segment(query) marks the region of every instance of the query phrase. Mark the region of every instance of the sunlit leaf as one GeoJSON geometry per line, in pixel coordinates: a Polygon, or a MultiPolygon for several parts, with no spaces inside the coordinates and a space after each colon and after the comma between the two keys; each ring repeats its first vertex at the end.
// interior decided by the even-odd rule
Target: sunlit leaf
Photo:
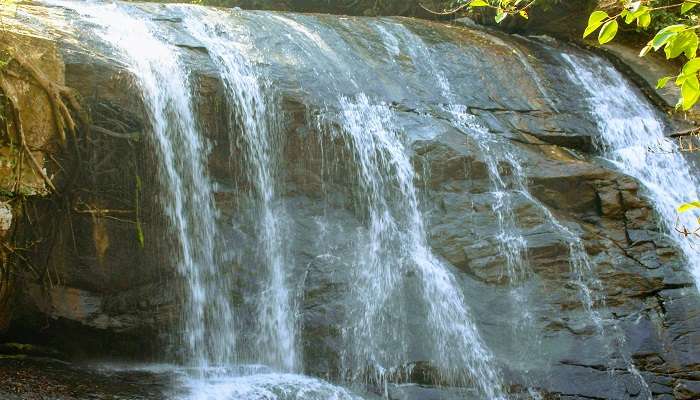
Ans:
{"type": "Polygon", "coordinates": [[[681,14],[685,14],[686,13],[692,9],[697,5],[697,3],[686,1],[682,4],[681,9],[681,14]]]}
{"type": "Polygon", "coordinates": [[[584,38],[588,36],[599,28],[603,23],[603,21],[609,17],[607,13],[603,11],[595,11],[590,15],[587,27],[584,32],[583,36],[584,38]]]}
{"type": "Polygon", "coordinates": [[[652,19],[651,15],[648,11],[640,15],[637,19],[637,25],[642,28],[647,28],[651,23],[652,19]]]}
{"type": "Polygon", "coordinates": [[[606,22],[603,26],[600,31],[598,40],[600,44],[604,44],[609,42],[614,39],[615,35],[617,34],[618,28],[618,23],[615,19],[610,21],[606,22]]]}
{"type": "Polygon", "coordinates": [[[680,32],[686,29],[686,25],[680,24],[678,25],[673,25],[666,27],[659,31],[651,41],[652,47],[656,50],[660,49],[661,47],[665,45],[680,32]]]}
{"type": "Polygon", "coordinates": [[[661,89],[665,87],[667,84],[667,83],[674,77],[668,76],[660,79],[659,79],[656,87],[657,89],[661,89]]]}
{"type": "Polygon", "coordinates": [[[505,12],[501,10],[502,11],[499,11],[495,17],[495,21],[498,23],[502,22],[507,16],[508,14],[505,12]]]}
{"type": "Polygon", "coordinates": [[[700,83],[696,74],[691,75],[686,77],[681,87],[681,105],[682,109],[687,111],[695,105],[700,97],[700,83]]]}
{"type": "Polygon", "coordinates": [[[651,44],[649,44],[643,48],[640,52],[639,57],[643,57],[647,55],[652,48],[651,44]]]}
{"type": "Polygon", "coordinates": [[[472,0],[469,4],[470,7],[486,7],[490,5],[484,0],[472,0]]]}
{"type": "Polygon", "coordinates": [[[682,69],[682,73],[685,74],[697,73],[700,69],[700,59],[695,58],[689,61],[684,65],[682,69]]]}
{"type": "Polygon", "coordinates": [[[697,51],[698,45],[698,38],[695,32],[691,30],[687,30],[679,33],[675,36],[671,37],[665,49],[665,52],[668,59],[675,58],[686,52],[693,54],[697,51]]]}
{"type": "Polygon", "coordinates": [[[677,209],[679,213],[683,213],[694,209],[700,208],[700,201],[693,201],[695,202],[686,203],[681,205],[677,209]]]}

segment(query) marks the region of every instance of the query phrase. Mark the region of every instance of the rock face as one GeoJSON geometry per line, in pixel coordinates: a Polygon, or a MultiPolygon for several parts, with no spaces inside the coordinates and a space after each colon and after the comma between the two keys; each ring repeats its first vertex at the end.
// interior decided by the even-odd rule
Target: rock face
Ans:
{"type": "MultiPolygon", "coordinates": [[[[536,391],[562,399],[623,399],[651,393],[658,399],[690,399],[700,397],[700,297],[681,255],[661,229],[639,183],[599,159],[594,145],[597,127],[589,111],[581,108],[582,90],[569,81],[559,54],[581,51],[556,42],[544,42],[408,19],[376,19],[235,12],[229,19],[250,32],[251,57],[278,95],[284,116],[283,171],[279,200],[289,218],[290,278],[299,289],[305,373],[331,379],[341,376],[342,334],[356,249],[352,236],[367,229],[351,172],[356,167],[343,140],[318,127],[317,118],[338,122],[343,111],[335,100],[364,94],[391,111],[393,123],[404,135],[415,171],[431,249],[456,275],[481,335],[492,353],[509,392],[526,394],[536,391]],[[475,119],[457,125],[444,106],[449,96],[475,119]],[[504,197],[515,224],[509,228],[498,215],[504,197]],[[580,298],[582,282],[593,292],[590,304],[580,298]]],[[[159,186],[146,114],[131,73],[87,30],[81,34],[79,19],[70,30],[50,31],[49,38],[61,48],[62,61],[56,60],[67,85],[78,90],[91,112],[94,127],[83,143],[84,172],[76,181],[70,209],[58,210],[38,200],[35,214],[41,226],[49,226],[31,261],[48,275],[50,283],[23,272],[13,324],[6,337],[47,342],[76,357],[115,356],[157,359],[171,339],[169,333],[177,320],[180,283],[170,252],[173,238],[163,236],[165,220],[158,199],[159,186]]],[[[145,6],[160,34],[178,47],[192,72],[201,126],[211,144],[208,169],[218,188],[219,225],[235,255],[227,261],[236,278],[235,298],[245,320],[249,289],[256,285],[254,209],[242,165],[230,160],[241,131],[230,124],[224,88],[204,46],[183,33],[187,8],[145,6]]],[[[434,388],[416,372],[411,379],[422,386],[392,386],[391,399],[449,398],[451,391],[434,388]]],[[[59,26],[72,11],[22,6],[31,15],[54,13],[48,25],[59,26]]],[[[416,355],[416,364],[428,362],[416,355]]]]}
{"type": "MultiPolygon", "coordinates": [[[[37,85],[29,82],[21,76],[7,73],[3,79],[5,90],[0,107],[0,115],[4,121],[0,131],[0,330],[5,330],[8,326],[12,313],[10,299],[14,290],[14,266],[11,259],[16,253],[15,247],[23,247],[14,241],[14,228],[20,224],[23,217],[22,198],[39,199],[49,194],[48,188],[37,169],[43,167],[47,158],[46,154],[56,149],[57,134],[51,114],[51,105],[45,91],[37,85]],[[11,104],[23,111],[13,118],[11,104]],[[15,126],[22,126],[24,139],[16,131],[15,126]],[[26,144],[26,148],[21,145],[22,141],[26,144]]],[[[22,51],[25,59],[29,60],[49,79],[61,85],[64,76],[56,45],[51,41],[21,34],[8,27],[3,33],[5,37],[0,47],[3,54],[11,54],[12,50],[22,51]]],[[[5,70],[13,72],[13,65],[5,65],[5,70]]]]}

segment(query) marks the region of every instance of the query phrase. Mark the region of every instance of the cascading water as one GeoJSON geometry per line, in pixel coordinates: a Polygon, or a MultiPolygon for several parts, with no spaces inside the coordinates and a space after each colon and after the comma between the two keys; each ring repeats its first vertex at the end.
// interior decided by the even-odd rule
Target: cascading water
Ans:
{"type": "MultiPolygon", "coordinates": [[[[281,113],[269,89],[269,83],[259,76],[250,64],[251,55],[243,52],[251,47],[246,41],[246,32],[234,32],[228,27],[233,25],[226,18],[228,14],[217,12],[204,12],[200,14],[189,14],[185,22],[188,30],[194,37],[205,45],[218,68],[230,103],[235,108],[233,125],[242,128],[242,134],[245,145],[245,169],[254,189],[259,209],[258,236],[259,254],[266,279],[257,301],[258,315],[258,330],[255,334],[255,348],[250,351],[256,361],[289,372],[296,370],[298,361],[294,297],[289,287],[286,267],[292,258],[285,250],[282,224],[284,220],[284,210],[276,204],[276,176],[279,170],[280,134],[279,126],[281,113]]],[[[230,140],[232,146],[236,141],[232,134],[230,140]]],[[[230,154],[237,154],[233,148],[230,154]]]]}
{"type": "Polygon", "coordinates": [[[226,281],[218,278],[216,231],[217,212],[213,200],[212,184],[207,174],[205,161],[208,153],[208,145],[199,131],[193,109],[193,100],[190,91],[189,74],[179,58],[177,49],[158,38],[155,29],[146,20],[128,13],[121,4],[93,4],[78,2],[53,2],[76,11],[97,25],[99,36],[113,47],[119,57],[133,74],[141,91],[153,134],[153,140],[159,162],[159,174],[162,185],[161,201],[171,229],[176,239],[178,269],[186,284],[182,340],[184,347],[183,360],[201,369],[231,362],[235,355],[235,332],[233,315],[228,294],[230,290],[226,281]]]}
{"type": "MultiPolygon", "coordinates": [[[[344,373],[349,381],[367,380],[384,385],[406,371],[411,344],[406,327],[407,275],[417,274],[427,317],[425,323],[432,331],[429,348],[430,361],[437,370],[437,378],[455,384],[473,383],[489,399],[502,398],[500,378],[493,366],[493,359],[474,326],[464,298],[454,277],[444,264],[433,255],[427,243],[415,185],[415,173],[397,127],[393,124],[389,107],[385,104],[373,104],[365,94],[360,93],[352,98],[339,94],[337,106],[339,110],[338,129],[328,129],[342,137],[356,165],[361,194],[358,199],[367,213],[368,239],[360,239],[355,262],[354,283],[351,293],[353,306],[344,335],[347,346],[344,356],[344,373]]],[[[309,38],[332,64],[326,67],[339,71],[350,86],[357,86],[354,74],[341,64],[342,58],[310,29],[298,21],[277,17],[298,35],[309,38]]],[[[304,46],[305,54],[315,54],[304,46]]]]}
{"type": "Polygon", "coordinates": [[[360,184],[367,203],[370,236],[366,247],[358,249],[357,280],[353,295],[360,301],[360,309],[347,334],[352,340],[351,373],[360,374],[369,369],[374,371],[378,381],[391,377],[392,369],[405,364],[407,348],[406,328],[400,319],[402,311],[400,303],[405,277],[411,271],[419,275],[424,303],[427,307],[427,324],[434,330],[430,352],[431,360],[438,370],[439,378],[455,383],[474,382],[488,399],[504,398],[500,388],[500,378],[492,365],[493,360],[472,323],[470,314],[453,275],[432,253],[427,243],[415,185],[416,176],[400,135],[392,121],[390,108],[384,104],[371,104],[367,96],[360,94],[356,99],[340,98],[342,133],[356,159],[360,184]]]}
{"type": "MultiPolygon", "coordinates": [[[[177,48],[160,39],[155,29],[135,11],[121,4],[97,5],[56,1],[52,3],[77,11],[98,26],[99,37],[115,48],[118,56],[135,76],[148,112],[160,163],[160,178],[163,184],[162,197],[165,213],[178,240],[178,269],[187,283],[183,322],[183,341],[186,348],[182,358],[189,367],[182,380],[188,390],[187,400],[266,399],[354,400],[359,398],[348,390],[309,377],[276,373],[266,368],[237,368],[232,364],[237,359],[235,330],[229,280],[217,263],[217,212],[213,199],[213,189],[204,162],[210,148],[199,131],[194,115],[189,72],[180,61],[177,48]]],[[[237,123],[244,128],[252,171],[250,177],[255,183],[261,205],[261,241],[268,242],[261,251],[269,273],[265,301],[260,301],[260,338],[251,353],[259,352],[259,361],[268,363],[277,370],[290,371],[296,368],[294,316],[286,286],[278,227],[280,210],[274,207],[274,147],[275,121],[266,108],[274,104],[265,96],[257,79],[240,54],[224,47],[223,40],[210,33],[213,26],[190,23],[189,27],[208,45],[219,66],[231,101],[236,108],[237,123]]]]}
{"type": "Polygon", "coordinates": [[[361,93],[348,97],[342,92],[349,87],[357,87],[355,73],[346,66],[347,45],[341,41],[330,44],[320,37],[315,26],[306,24],[305,18],[292,18],[282,15],[273,15],[266,18],[266,23],[273,23],[282,31],[275,34],[287,36],[299,49],[298,58],[287,61],[296,64],[308,64],[318,77],[333,76],[328,88],[335,92],[337,103],[326,100],[326,109],[339,109],[338,128],[330,130],[342,138],[353,158],[362,195],[356,200],[367,213],[368,237],[358,239],[351,299],[352,306],[344,336],[346,343],[343,372],[348,380],[355,381],[366,379],[368,373],[372,382],[383,383],[405,370],[411,345],[405,323],[406,283],[405,274],[418,274],[427,312],[426,327],[433,330],[429,352],[429,356],[442,379],[456,383],[466,383],[471,380],[490,398],[500,398],[499,377],[491,365],[492,360],[473,325],[454,277],[432,254],[427,245],[414,182],[415,173],[396,129],[390,120],[391,110],[385,105],[373,105],[367,96],[361,93]],[[316,58],[327,60],[319,66],[316,58]]]}
{"type": "MultiPolygon", "coordinates": [[[[452,124],[474,140],[481,152],[488,169],[494,197],[492,208],[497,218],[500,232],[497,236],[500,249],[506,260],[506,265],[509,279],[516,284],[525,281],[530,273],[526,256],[527,242],[520,232],[512,207],[512,195],[518,193],[537,207],[567,241],[569,246],[569,263],[571,267],[572,281],[578,288],[581,302],[598,335],[605,336],[605,321],[595,307],[604,305],[603,286],[597,277],[592,263],[579,236],[563,225],[546,206],[532,196],[528,190],[521,164],[510,151],[491,135],[463,105],[455,104],[455,98],[447,78],[432,61],[432,57],[422,39],[401,26],[392,27],[407,45],[410,57],[415,63],[422,62],[426,67],[428,75],[433,76],[448,103],[444,109],[450,114],[452,124]],[[510,191],[499,169],[500,162],[507,164],[512,174],[514,187],[510,191]]],[[[613,338],[628,371],[639,383],[645,396],[651,399],[651,391],[631,359],[624,352],[625,339],[617,324],[612,323],[613,338]]],[[[532,323],[527,308],[522,308],[525,299],[515,286],[511,292],[517,306],[521,306],[522,320],[524,324],[532,323]]],[[[537,75],[527,63],[520,52],[516,52],[518,58],[534,81],[543,98],[548,99],[537,75]]],[[[399,39],[389,30],[380,27],[380,32],[388,49],[398,49],[399,39]]],[[[506,47],[500,40],[494,40],[500,45],[506,47]]],[[[548,106],[556,109],[549,100],[548,106]]],[[[398,56],[394,50],[394,57],[398,56]]]]}
{"type": "Polygon", "coordinates": [[[530,314],[526,306],[526,296],[520,284],[527,280],[530,273],[526,250],[527,244],[518,226],[512,206],[513,200],[513,192],[499,169],[499,160],[496,155],[497,140],[476,122],[474,117],[469,114],[465,106],[456,103],[455,96],[445,75],[432,61],[432,56],[422,39],[401,25],[393,25],[386,28],[376,25],[387,47],[395,58],[400,55],[399,42],[404,45],[414,65],[424,69],[424,74],[434,79],[447,103],[443,108],[448,114],[454,126],[471,137],[481,151],[489,173],[493,196],[492,209],[497,218],[499,232],[496,236],[500,252],[505,258],[507,279],[512,283],[511,294],[514,304],[518,309],[517,313],[521,322],[513,325],[517,328],[524,328],[532,323],[530,314]]]}
{"type": "Polygon", "coordinates": [[[529,272],[526,253],[526,242],[519,230],[512,207],[511,193],[505,180],[500,171],[494,149],[490,148],[497,143],[484,129],[475,124],[474,117],[469,114],[465,106],[456,103],[454,94],[445,75],[432,61],[432,56],[421,38],[414,34],[404,27],[399,25],[394,25],[389,29],[378,27],[389,48],[395,47],[399,42],[400,37],[415,65],[422,65],[426,74],[434,78],[447,104],[444,108],[451,117],[451,121],[455,126],[468,133],[474,138],[476,143],[483,152],[485,162],[489,171],[489,177],[492,187],[494,200],[492,208],[497,217],[500,231],[497,237],[502,254],[506,257],[508,278],[514,282],[518,282],[526,279],[529,272]]]}
{"type": "Polygon", "coordinates": [[[671,233],[671,237],[684,253],[696,282],[696,286],[700,286],[700,259],[691,241],[674,232],[677,223],[692,229],[697,223],[690,213],[678,215],[676,208],[683,203],[697,200],[699,183],[692,172],[690,166],[676,144],[665,138],[665,126],[656,110],[634,90],[618,71],[607,62],[573,54],[562,54],[562,57],[569,67],[568,73],[571,80],[581,86],[588,95],[587,101],[600,131],[595,141],[607,158],[621,171],[639,180],[645,189],[661,219],[665,229],[671,233]],[[663,147],[665,151],[657,153],[651,149],[663,147]]]}

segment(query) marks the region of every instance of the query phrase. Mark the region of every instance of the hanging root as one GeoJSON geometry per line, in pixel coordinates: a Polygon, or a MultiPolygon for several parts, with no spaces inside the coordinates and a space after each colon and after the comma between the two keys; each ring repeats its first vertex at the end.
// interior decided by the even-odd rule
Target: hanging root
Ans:
{"type": "Polygon", "coordinates": [[[11,65],[17,65],[22,73],[17,74],[8,70],[9,73],[20,79],[26,79],[26,74],[46,93],[52,108],[56,128],[63,144],[66,140],[66,130],[74,139],[77,135],[77,124],[73,118],[70,110],[79,117],[79,122],[85,126],[87,123],[87,118],[81,107],[73,90],[50,80],[32,63],[25,58],[22,54],[17,53],[12,55],[11,65]]]}
{"type": "Polygon", "coordinates": [[[77,138],[78,124],[72,115],[78,116],[78,121],[82,127],[89,127],[87,115],[81,107],[73,90],[50,80],[30,61],[25,58],[20,52],[14,51],[11,59],[7,66],[0,71],[0,89],[5,95],[9,108],[8,134],[12,131],[9,125],[10,121],[16,137],[23,152],[27,157],[32,168],[53,192],[57,192],[56,188],[32,153],[27,143],[21,120],[21,111],[17,105],[17,92],[7,79],[8,76],[18,79],[30,81],[39,87],[46,93],[52,112],[54,125],[62,147],[65,147],[69,135],[75,145],[77,138]]]}
{"type": "MultiPolygon", "coordinates": [[[[7,104],[9,109],[9,117],[7,122],[11,122],[15,132],[22,152],[27,155],[33,170],[43,179],[45,183],[53,192],[57,192],[56,188],[52,181],[46,174],[44,170],[38,162],[29,148],[26,139],[20,116],[19,109],[16,107],[13,94],[14,93],[13,89],[7,81],[4,76],[0,75],[0,89],[4,93],[7,100],[7,104]]],[[[8,124],[8,133],[11,132],[9,123],[8,124]]]]}

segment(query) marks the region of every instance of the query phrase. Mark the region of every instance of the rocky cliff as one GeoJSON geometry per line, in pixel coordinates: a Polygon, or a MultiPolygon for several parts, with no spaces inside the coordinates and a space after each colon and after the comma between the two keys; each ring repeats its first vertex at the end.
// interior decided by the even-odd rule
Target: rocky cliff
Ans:
{"type": "MultiPolygon", "coordinates": [[[[660,226],[642,185],[599,157],[596,120],[580,102],[584,92],[569,81],[561,53],[586,54],[583,50],[550,40],[538,41],[482,30],[402,18],[372,19],[242,12],[231,18],[243,26],[266,26],[249,34],[257,65],[277,92],[284,117],[280,201],[287,213],[294,282],[299,285],[304,373],[339,380],[343,349],[342,334],[355,251],[353,235],[366,229],[363,207],[357,202],[357,184],[351,171],[356,167],[343,139],[331,133],[343,111],[334,101],[338,91],[349,98],[361,92],[391,110],[394,122],[405,135],[431,247],[457,277],[484,341],[493,353],[509,392],[526,395],[531,388],[555,399],[634,399],[648,389],[658,399],[693,399],[700,395],[700,298],[682,253],[660,226]],[[477,122],[457,125],[443,109],[444,97],[434,79],[438,70],[451,85],[450,89],[477,122]],[[514,226],[505,226],[497,207],[504,195],[508,199],[514,226]],[[520,264],[508,259],[519,237],[523,239],[520,264]],[[580,300],[581,281],[593,292],[591,303],[580,300]],[[381,29],[395,30],[392,43],[381,29]],[[574,257],[589,261],[583,270],[574,257]],[[525,266],[514,274],[508,266],[525,266]]],[[[34,246],[19,260],[8,339],[50,344],[74,358],[113,356],[155,360],[172,343],[168,333],[177,321],[181,282],[169,256],[173,238],[164,236],[164,215],[158,196],[160,190],[148,116],[131,71],[87,30],[74,11],[39,6],[21,6],[10,22],[24,32],[0,38],[4,45],[32,50],[50,78],[77,91],[92,120],[78,140],[80,173],[63,186],[66,196],[28,197],[22,220],[7,217],[9,207],[0,208],[0,230],[10,227],[34,246]]],[[[185,8],[143,6],[163,37],[179,49],[191,72],[199,121],[211,146],[207,165],[218,190],[215,196],[220,215],[218,223],[235,255],[225,261],[235,277],[234,299],[244,314],[250,289],[256,285],[254,209],[239,147],[241,131],[231,122],[226,90],[204,45],[184,32],[185,8]]],[[[416,351],[413,386],[393,386],[389,398],[421,399],[449,391],[435,388],[427,361],[416,351]]],[[[25,127],[40,149],[54,137],[43,112],[28,113],[25,127]]],[[[60,175],[60,164],[41,156],[50,176],[60,175]]],[[[26,101],[41,101],[31,84],[23,95],[26,101]]],[[[5,188],[17,177],[11,171],[0,178],[5,188]]],[[[43,190],[36,177],[22,184],[43,190]]],[[[430,330],[417,333],[427,341],[430,330]]]]}

